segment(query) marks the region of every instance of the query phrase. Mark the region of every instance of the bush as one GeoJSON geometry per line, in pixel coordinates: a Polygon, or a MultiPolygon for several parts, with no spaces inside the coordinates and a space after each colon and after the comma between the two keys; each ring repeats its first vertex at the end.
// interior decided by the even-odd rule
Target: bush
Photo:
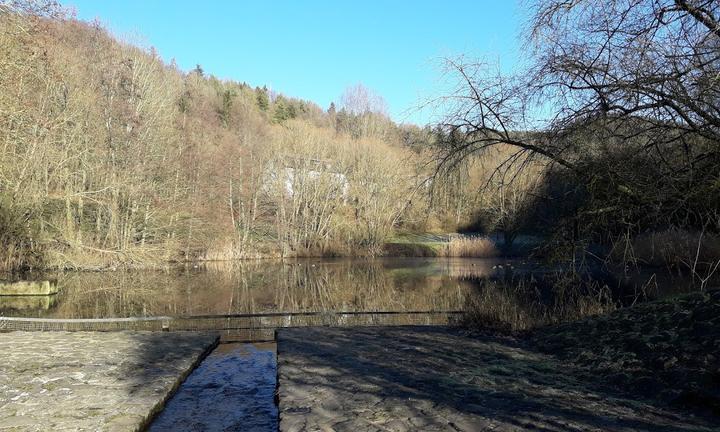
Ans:
{"type": "Polygon", "coordinates": [[[638,262],[655,266],[667,266],[673,268],[683,268],[690,269],[708,266],[720,260],[720,236],[709,233],[692,232],[685,230],[673,228],[662,231],[654,232],[636,237],[632,242],[634,255],[638,262]]]}
{"type": "Polygon", "coordinates": [[[550,324],[575,321],[586,317],[608,313],[617,308],[609,287],[597,281],[573,272],[559,272],[538,278],[532,276],[506,280],[483,280],[476,290],[468,295],[465,308],[466,312],[462,324],[468,327],[483,330],[506,331],[522,331],[550,324]]]}
{"type": "Polygon", "coordinates": [[[15,209],[0,200],[0,272],[13,272],[37,268],[42,262],[43,255],[42,250],[37,241],[37,234],[30,222],[30,215],[26,212],[15,209]]]}

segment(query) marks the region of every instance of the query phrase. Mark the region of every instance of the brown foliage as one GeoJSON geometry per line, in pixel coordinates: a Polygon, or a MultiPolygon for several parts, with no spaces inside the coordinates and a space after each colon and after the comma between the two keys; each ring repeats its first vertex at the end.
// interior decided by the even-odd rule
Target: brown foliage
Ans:
{"type": "Polygon", "coordinates": [[[319,254],[376,254],[396,226],[418,222],[428,214],[427,193],[421,187],[425,157],[402,146],[401,128],[381,113],[361,112],[326,113],[313,104],[235,82],[219,80],[198,70],[185,73],[161,61],[153,50],[118,40],[96,23],[84,23],[55,12],[52,2],[18,1],[0,11],[0,196],[16,208],[27,209],[47,256],[46,265],[66,268],[133,265],[169,260],[245,258],[259,256],[319,254]]]}

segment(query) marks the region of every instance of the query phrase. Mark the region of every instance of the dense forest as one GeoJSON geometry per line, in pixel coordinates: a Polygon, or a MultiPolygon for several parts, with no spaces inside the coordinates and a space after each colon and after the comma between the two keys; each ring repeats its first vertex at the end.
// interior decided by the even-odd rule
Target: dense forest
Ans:
{"type": "Polygon", "coordinates": [[[614,2],[608,9],[584,0],[567,8],[561,0],[528,3],[527,66],[509,75],[494,74],[492,65],[460,58],[446,60],[446,75],[455,89],[433,101],[447,117],[427,127],[394,123],[388,116],[383,98],[360,84],[349,88],[328,108],[245,83],[217,79],[199,66],[188,72],[160,59],[154,49],[120,41],[99,24],[78,21],[52,1],[12,1],[0,8],[0,271],[33,268],[95,268],[157,265],[171,261],[264,257],[386,255],[388,241],[408,233],[497,232],[505,248],[524,232],[544,239],[535,254],[560,260],[595,259],[635,265],[664,265],[708,276],[720,268],[720,157],[719,58],[718,5],[713,2],[614,2]]]}
{"type": "Polygon", "coordinates": [[[397,231],[452,231],[472,225],[478,205],[479,172],[468,182],[467,170],[434,181],[433,135],[428,128],[396,124],[386,115],[383,99],[360,84],[347,89],[328,109],[260,87],[218,79],[204,72],[200,65],[187,73],[161,60],[152,47],[146,48],[120,41],[99,24],[78,21],[53,2],[9,2],[0,7],[0,269],[53,268],[98,268],[122,265],[151,265],[180,260],[241,258],[265,256],[382,255],[384,242],[397,231]]]}

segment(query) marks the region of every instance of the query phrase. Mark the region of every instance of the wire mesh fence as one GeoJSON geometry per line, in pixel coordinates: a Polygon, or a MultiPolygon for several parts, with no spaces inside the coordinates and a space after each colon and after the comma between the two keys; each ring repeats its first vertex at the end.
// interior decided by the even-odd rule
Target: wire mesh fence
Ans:
{"type": "Polygon", "coordinates": [[[0,317],[0,331],[198,331],[220,332],[224,340],[233,341],[265,341],[274,340],[275,330],[279,328],[328,326],[337,327],[367,326],[432,325],[448,325],[454,323],[463,312],[457,311],[384,311],[380,312],[314,312],[214,315],[179,317],[145,317],[82,319],[55,319],[12,317],[0,317]]]}

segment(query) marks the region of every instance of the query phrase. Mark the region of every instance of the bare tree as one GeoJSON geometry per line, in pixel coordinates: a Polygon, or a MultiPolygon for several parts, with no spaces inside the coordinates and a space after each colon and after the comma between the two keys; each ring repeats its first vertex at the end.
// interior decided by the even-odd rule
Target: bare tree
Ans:
{"type": "Polygon", "coordinates": [[[387,105],[383,97],[368,88],[362,84],[358,83],[345,89],[341,97],[341,108],[350,113],[356,115],[360,115],[369,113],[373,113],[387,115],[387,105]]]}
{"type": "Polygon", "coordinates": [[[447,67],[459,83],[452,93],[441,100],[449,109],[449,115],[438,127],[442,143],[440,171],[452,168],[469,155],[492,147],[508,145],[517,149],[499,168],[509,169],[540,159],[575,178],[590,195],[590,204],[583,211],[587,214],[604,214],[606,220],[652,218],[658,223],[660,214],[681,223],[698,225],[703,213],[711,210],[717,191],[712,187],[720,157],[720,2],[709,0],[612,0],[605,2],[586,0],[537,0],[529,5],[533,13],[526,46],[532,54],[529,68],[509,77],[493,72],[488,65],[459,60],[448,60],[447,67]]]}

